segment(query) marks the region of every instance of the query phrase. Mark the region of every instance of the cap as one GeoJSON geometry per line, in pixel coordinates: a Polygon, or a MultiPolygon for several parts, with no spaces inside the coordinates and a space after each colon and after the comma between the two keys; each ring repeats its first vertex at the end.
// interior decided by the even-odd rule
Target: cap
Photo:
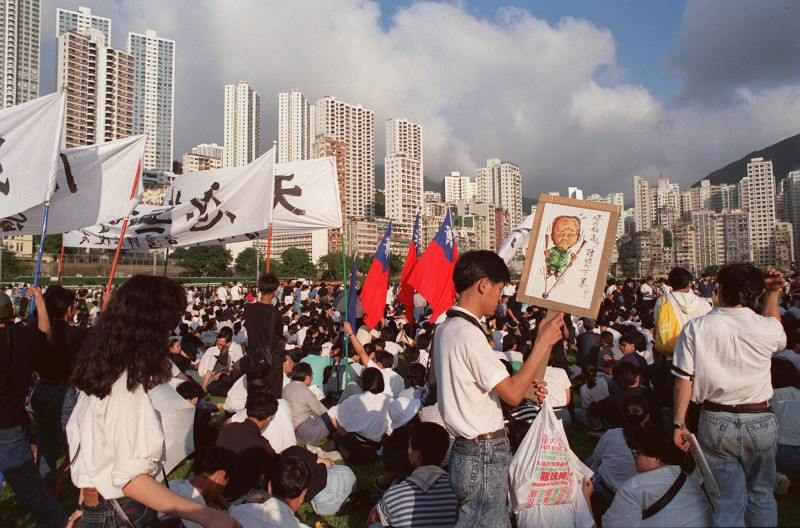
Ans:
{"type": "Polygon", "coordinates": [[[406,424],[418,413],[421,408],[421,401],[415,398],[399,397],[390,403],[389,412],[389,416],[391,420],[391,428],[394,430],[399,428],[406,424]]]}
{"type": "Polygon", "coordinates": [[[10,297],[4,292],[0,291],[0,321],[6,321],[10,319],[14,311],[13,303],[10,297]]]}
{"type": "Polygon", "coordinates": [[[318,515],[329,516],[336,515],[344,502],[357,488],[356,476],[348,466],[342,465],[333,465],[327,469],[327,481],[326,486],[312,498],[311,503],[313,509],[318,515]]]}

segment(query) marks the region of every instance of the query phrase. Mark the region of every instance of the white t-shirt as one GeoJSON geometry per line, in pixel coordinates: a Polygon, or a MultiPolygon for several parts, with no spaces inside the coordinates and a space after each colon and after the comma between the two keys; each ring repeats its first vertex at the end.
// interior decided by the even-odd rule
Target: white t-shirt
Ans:
{"type": "Polygon", "coordinates": [[[614,492],[621,487],[627,480],[636,474],[635,462],[630,448],[626,442],[622,428],[617,428],[606,431],[599,441],[593,454],[595,461],[602,462],[597,472],[614,492]]]}
{"type": "Polygon", "coordinates": [[[389,407],[394,398],[383,393],[375,394],[368,392],[363,393],[351,396],[342,402],[328,410],[328,415],[337,422],[345,431],[357,433],[378,443],[390,427],[389,407]]]}
{"type": "Polygon", "coordinates": [[[378,367],[380,366],[371,359],[368,363],[368,368],[374,368],[379,369],[384,380],[384,388],[383,393],[393,398],[398,397],[400,392],[405,388],[405,382],[401,375],[391,369],[378,367]]]}
{"type": "Polygon", "coordinates": [[[399,364],[398,359],[399,354],[403,351],[403,347],[399,344],[391,341],[386,341],[385,346],[385,350],[393,355],[394,359],[393,365],[392,369],[397,369],[399,364]]]}
{"type": "MultiPolygon", "coordinates": [[[[170,490],[183,497],[202,506],[207,506],[206,502],[199,490],[192,485],[189,481],[190,480],[180,479],[167,482],[170,490]]],[[[202,525],[183,519],[185,520],[180,520],[185,528],[202,528],[202,525]]],[[[159,513],[159,517],[163,517],[164,513],[159,513]]]]}
{"type": "Polygon", "coordinates": [[[226,287],[222,286],[221,286],[217,288],[216,296],[217,294],[217,299],[223,302],[223,303],[227,302],[228,298],[228,292],[226,287]]]}
{"type": "Polygon", "coordinates": [[[563,407],[567,405],[567,391],[571,388],[571,383],[567,374],[563,369],[556,367],[548,366],[545,373],[544,380],[547,383],[548,395],[551,401],[553,408],[563,407]]]}
{"type": "Polygon", "coordinates": [[[518,528],[532,528],[553,527],[564,528],[568,527],[583,528],[591,528],[595,523],[586,501],[585,497],[581,490],[582,485],[580,475],[576,473],[576,483],[577,489],[573,501],[566,504],[542,506],[532,506],[521,510],[516,517],[518,528]]]}
{"type": "Polygon", "coordinates": [[[237,285],[233,285],[230,291],[230,295],[231,301],[237,301],[241,300],[241,288],[237,285]]]}
{"type": "Polygon", "coordinates": [[[290,507],[280,500],[273,498],[269,498],[265,503],[247,503],[236,506],[229,510],[229,515],[235,519],[241,524],[243,528],[309,528],[308,526],[299,522],[290,507]]]}
{"type": "Polygon", "coordinates": [[[123,373],[112,386],[110,394],[102,399],[79,391],[77,403],[66,427],[71,465],[70,473],[74,485],[79,488],[95,487],[105,499],[118,499],[124,496],[122,488],[139,474],[157,475],[165,461],[164,434],[160,420],[148,394],[141,385],[136,385],[132,392],[127,389],[127,374],[123,373]],[[118,453],[125,453],[124,460],[116,458],[118,453]]]}
{"type": "MultiPolygon", "coordinates": [[[[201,377],[205,376],[206,372],[213,369],[216,363],[220,351],[218,347],[215,346],[208,349],[203,355],[199,363],[197,371],[201,377]]],[[[229,364],[231,365],[243,357],[244,355],[241,345],[231,341],[229,348],[229,356],[230,360],[229,364]]]]}
{"type": "Polygon", "coordinates": [[[601,400],[609,396],[609,391],[607,383],[604,379],[598,376],[596,379],[596,383],[594,387],[590,389],[587,384],[583,384],[580,389],[581,404],[584,409],[588,409],[590,404],[601,400]]]}
{"type": "MultiPolygon", "coordinates": [[[[278,400],[279,405],[276,414],[273,418],[261,432],[263,437],[269,440],[271,446],[276,453],[280,453],[287,448],[297,444],[292,418],[290,405],[287,401],[283,399],[278,400]]],[[[248,418],[246,408],[234,414],[231,418],[231,422],[243,422],[248,418]]]]}
{"type": "Polygon", "coordinates": [[[507,331],[499,330],[495,330],[492,335],[493,337],[494,347],[493,345],[494,350],[502,352],[503,348],[503,339],[508,333],[507,331]]]}
{"type": "MultiPolygon", "coordinates": [[[[491,389],[508,377],[508,373],[488,343],[483,332],[470,322],[460,317],[449,318],[440,325],[434,337],[436,354],[434,358],[438,392],[438,406],[447,430],[454,437],[474,438],[479,435],[494,432],[504,427],[499,395],[491,389]]],[[[455,305],[452,309],[461,311],[477,321],[477,317],[455,305]]]]}

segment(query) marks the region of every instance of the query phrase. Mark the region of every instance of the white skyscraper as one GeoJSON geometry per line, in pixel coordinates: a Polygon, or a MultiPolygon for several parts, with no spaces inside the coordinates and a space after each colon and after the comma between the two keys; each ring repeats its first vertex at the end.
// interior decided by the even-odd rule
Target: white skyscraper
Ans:
{"type": "Polygon", "coordinates": [[[0,26],[3,30],[0,34],[0,75],[3,79],[0,83],[0,109],[23,103],[38,97],[39,87],[39,46],[40,24],[40,0],[0,0],[0,26]]]}
{"type": "Polygon", "coordinates": [[[92,15],[91,9],[83,7],[79,7],[78,11],[73,11],[59,8],[57,11],[57,37],[69,31],[74,31],[80,34],[87,34],[90,29],[97,29],[104,37],[103,45],[107,47],[111,45],[111,19],[92,15]]]}
{"type": "Polygon", "coordinates": [[[224,157],[224,147],[219,145],[215,143],[206,144],[204,143],[192,148],[192,154],[196,154],[199,155],[218,159],[222,160],[224,157]]]}
{"type": "Polygon", "coordinates": [[[451,172],[449,176],[445,176],[442,182],[442,192],[445,203],[453,203],[459,200],[469,200],[474,196],[473,191],[475,185],[468,176],[461,176],[460,172],[451,172]]]}
{"type": "Polygon", "coordinates": [[[583,190],[577,187],[568,187],[568,197],[574,199],[582,200],[584,199],[583,190]]]}
{"type": "Polygon", "coordinates": [[[403,118],[393,118],[386,121],[385,195],[385,208],[386,216],[397,222],[413,222],[417,213],[423,208],[423,138],[422,127],[403,118]]]}
{"type": "MultiPolygon", "coordinates": [[[[793,233],[800,234],[800,171],[791,171],[783,181],[784,195],[786,215],[787,220],[792,224],[793,233]]],[[[793,258],[795,262],[800,262],[800,244],[795,241],[793,258]]]]}
{"type": "Polygon", "coordinates": [[[489,158],[485,168],[479,168],[477,172],[477,193],[476,202],[484,201],[501,208],[509,214],[509,223],[512,229],[522,222],[521,172],[518,166],[509,162],[504,162],[497,158],[489,158]]]}
{"type": "Polygon", "coordinates": [[[245,81],[241,81],[237,84],[225,86],[224,121],[224,152],[223,167],[237,167],[246,165],[253,161],[260,153],[260,97],[245,81]]]}
{"type": "Polygon", "coordinates": [[[315,137],[315,109],[298,89],[294,89],[290,92],[279,93],[279,129],[276,162],[288,162],[305,160],[313,158],[313,148],[315,137]]]}
{"type": "Polygon", "coordinates": [[[315,137],[327,135],[333,139],[345,144],[345,207],[348,220],[360,218],[374,218],[375,202],[374,151],[374,112],[359,105],[354,105],[339,101],[335,97],[326,96],[316,102],[315,137]]]}
{"type": "Polygon", "coordinates": [[[634,208],[634,215],[635,231],[638,232],[649,230],[651,226],[651,209],[650,186],[649,182],[645,179],[635,174],[633,178],[634,208]]]}
{"type": "Polygon", "coordinates": [[[155,30],[147,30],[145,34],[129,33],[127,47],[134,60],[133,134],[147,133],[143,169],[165,171],[172,171],[173,149],[174,102],[174,71],[175,41],[157,37],[155,30]]]}
{"type": "Polygon", "coordinates": [[[761,158],[753,158],[747,165],[747,183],[750,239],[750,250],[752,254],[753,262],[757,267],[775,266],[775,187],[772,161],[761,158]]]}

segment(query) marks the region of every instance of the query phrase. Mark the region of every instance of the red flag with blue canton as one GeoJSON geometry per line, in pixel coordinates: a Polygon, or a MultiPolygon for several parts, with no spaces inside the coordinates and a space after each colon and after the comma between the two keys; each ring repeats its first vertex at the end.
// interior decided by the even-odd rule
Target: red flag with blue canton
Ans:
{"type": "Polygon", "coordinates": [[[418,261],[409,278],[408,284],[417,290],[430,304],[433,312],[429,320],[434,321],[454,304],[455,290],[453,279],[453,271],[458,258],[458,253],[452,228],[450,213],[448,209],[445,219],[436,235],[418,261]]]}
{"type": "Polygon", "coordinates": [[[379,245],[361,291],[360,297],[365,314],[363,318],[364,324],[372,330],[383,317],[386,304],[386,297],[389,281],[389,256],[392,222],[390,221],[384,236],[379,245]]]}
{"type": "Polygon", "coordinates": [[[398,302],[402,303],[405,307],[405,311],[406,317],[413,317],[413,305],[414,289],[408,283],[411,273],[418,260],[419,236],[419,222],[420,216],[418,211],[416,217],[412,237],[410,242],[406,259],[403,269],[401,273],[400,290],[396,298],[398,302]]]}

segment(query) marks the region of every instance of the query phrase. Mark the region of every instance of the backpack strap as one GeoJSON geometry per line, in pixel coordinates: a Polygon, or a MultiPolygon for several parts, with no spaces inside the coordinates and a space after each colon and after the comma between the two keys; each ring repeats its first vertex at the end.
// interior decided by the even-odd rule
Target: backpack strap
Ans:
{"type": "Polygon", "coordinates": [[[684,485],[687,479],[687,475],[685,472],[681,471],[679,475],[672,485],[662,497],[642,512],[642,520],[652,517],[658,513],[670,503],[684,485]]]}

